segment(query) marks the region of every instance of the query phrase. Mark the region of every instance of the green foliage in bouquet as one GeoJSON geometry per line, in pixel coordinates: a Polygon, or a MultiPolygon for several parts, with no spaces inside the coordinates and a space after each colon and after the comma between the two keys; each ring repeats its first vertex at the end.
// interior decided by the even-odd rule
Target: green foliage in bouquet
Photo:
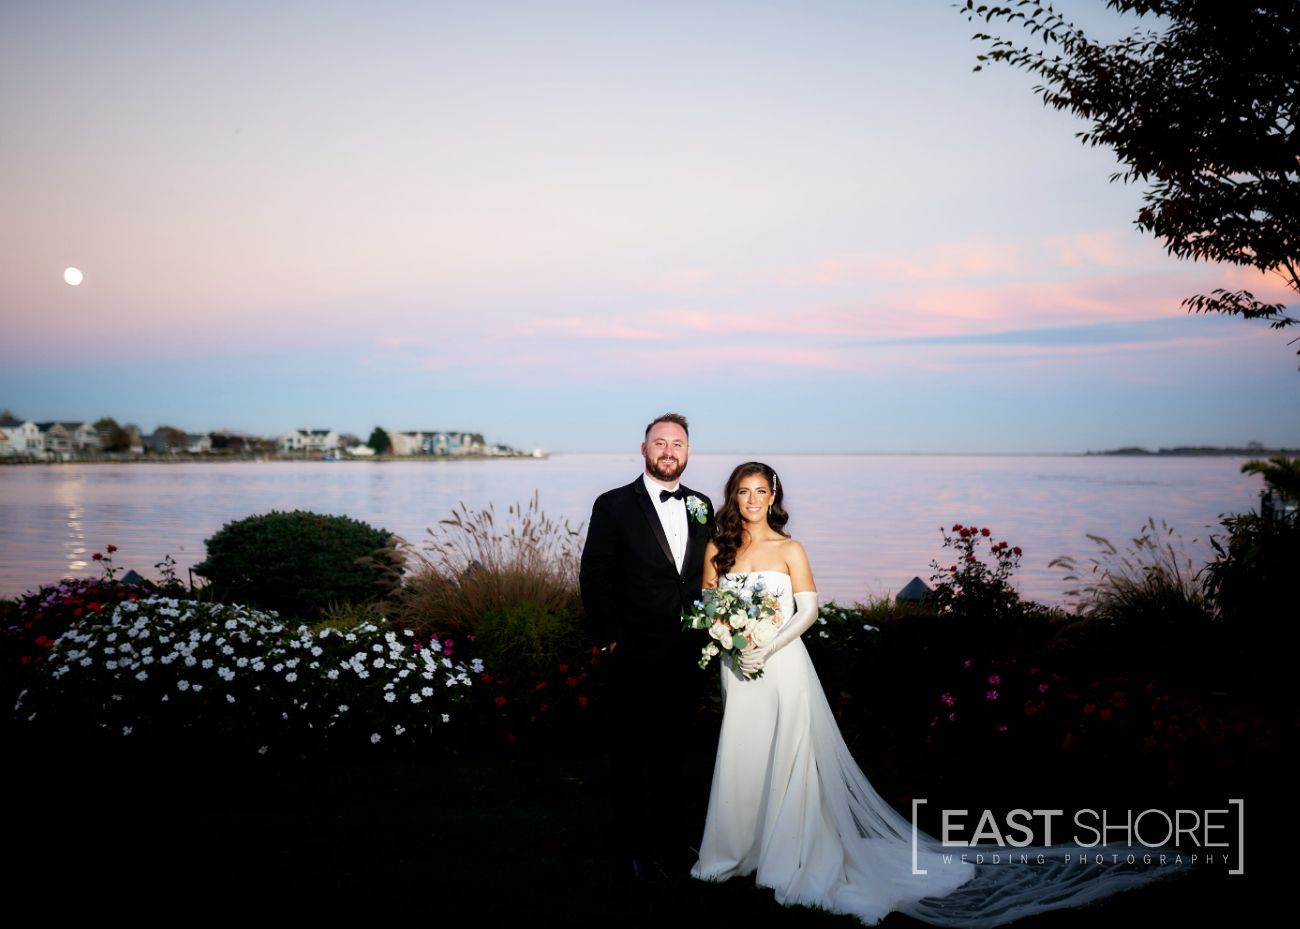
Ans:
{"type": "Polygon", "coordinates": [[[402,562],[395,536],[353,518],[300,511],[286,512],[274,511],[230,522],[206,541],[207,558],[193,570],[211,581],[213,598],[225,602],[238,602],[291,615],[313,618],[333,602],[378,600],[391,594],[399,582],[402,562]]]}

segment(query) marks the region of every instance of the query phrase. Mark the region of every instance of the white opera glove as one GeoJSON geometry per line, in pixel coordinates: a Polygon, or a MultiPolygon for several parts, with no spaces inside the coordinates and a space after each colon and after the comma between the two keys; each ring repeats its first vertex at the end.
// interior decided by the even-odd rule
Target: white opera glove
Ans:
{"type": "Polygon", "coordinates": [[[741,652],[739,658],[741,669],[751,677],[762,670],[763,666],[771,656],[808,630],[818,619],[818,597],[816,591],[794,592],[795,612],[780,626],[776,637],[765,646],[754,646],[741,652]]]}

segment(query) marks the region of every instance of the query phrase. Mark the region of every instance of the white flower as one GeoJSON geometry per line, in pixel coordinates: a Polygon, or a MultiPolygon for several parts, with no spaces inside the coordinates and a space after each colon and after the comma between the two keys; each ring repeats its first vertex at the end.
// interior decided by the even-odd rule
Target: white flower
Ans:
{"type": "Polygon", "coordinates": [[[210,669],[213,667],[214,663],[213,659],[209,658],[204,658],[201,663],[201,667],[204,669],[210,669]]]}
{"type": "Polygon", "coordinates": [[[380,643],[376,643],[372,646],[372,650],[376,652],[383,652],[383,645],[380,643]]]}
{"type": "Polygon", "coordinates": [[[349,706],[346,704],[340,704],[337,710],[341,713],[345,713],[349,710],[349,706]]]}
{"type": "Polygon", "coordinates": [[[397,698],[395,692],[391,691],[386,691],[384,694],[384,701],[391,703],[395,702],[397,698]]]}
{"type": "Polygon", "coordinates": [[[729,617],[729,622],[733,630],[740,631],[746,628],[750,623],[750,618],[745,612],[736,612],[729,617]]]}
{"type": "Polygon", "coordinates": [[[450,718],[448,714],[444,713],[441,717],[443,722],[445,723],[449,722],[450,718]]]}
{"type": "Polygon", "coordinates": [[[203,685],[197,683],[192,685],[192,689],[196,692],[203,690],[203,685]]]}
{"type": "Polygon", "coordinates": [[[377,744],[381,739],[380,733],[372,733],[370,739],[373,744],[377,744]]]}
{"type": "Polygon", "coordinates": [[[310,650],[313,657],[319,657],[323,654],[323,650],[319,645],[314,645],[310,650]]]}
{"type": "Polygon", "coordinates": [[[339,676],[339,669],[333,668],[328,671],[326,675],[328,679],[333,680],[337,680],[339,676]]]}
{"type": "Polygon", "coordinates": [[[178,690],[185,691],[190,688],[190,683],[186,680],[182,679],[177,682],[178,690]]]}
{"type": "Polygon", "coordinates": [[[232,694],[226,693],[226,698],[227,702],[232,704],[236,702],[236,698],[232,694]]]}
{"type": "Polygon", "coordinates": [[[420,690],[421,695],[425,697],[432,697],[434,694],[433,688],[426,686],[420,690]]]}
{"type": "Polygon", "coordinates": [[[400,735],[405,732],[405,728],[400,724],[395,724],[394,731],[396,735],[400,735]]]}
{"type": "Polygon", "coordinates": [[[374,659],[372,666],[376,668],[381,668],[385,666],[385,662],[383,658],[379,657],[374,659]]]}
{"type": "Polygon", "coordinates": [[[118,662],[115,660],[110,660],[105,662],[105,668],[108,670],[115,670],[118,666],[118,662]]]}
{"type": "Polygon", "coordinates": [[[732,640],[732,633],[725,623],[721,622],[715,622],[709,627],[709,635],[725,647],[729,648],[732,640]]]}
{"type": "Polygon", "coordinates": [[[142,682],[148,679],[148,675],[147,671],[141,670],[135,675],[136,679],[142,682]]]}
{"type": "Polygon", "coordinates": [[[474,658],[471,663],[471,670],[475,673],[482,673],[484,669],[483,661],[479,658],[474,658]]]}
{"type": "Polygon", "coordinates": [[[258,754],[266,754],[268,750],[268,746],[262,745],[258,750],[258,754]]]}
{"type": "Polygon", "coordinates": [[[130,726],[123,726],[122,732],[123,736],[130,735],[134,728],[130,726]]]}
{"type": "Polygon", "coordinates": [[[297,680],[297,676],[296,672],[290,671],[285,677],[286,682],[292,683],[297,680]]]}
{"type": "Polygon", "coordinates": [[[277,673],[281,672],[284,668],[284,664],[279,662],[278,662],[272,666],[273,672],[277,673]]]}
{"type": "Polygon", "coordinates": [[[759,646],[765,646],[771,643],[776,636],[778,631],[776,627],[770,622],[756,622],[750,630],[750,638],[754,645],[759,646]]]}
{"type": "Polygon", "coordinates": [[[409,699],[412,704],[417,704],[421,702],[421,698],[420,694],[416,693],[411,693],[409,699]]]}

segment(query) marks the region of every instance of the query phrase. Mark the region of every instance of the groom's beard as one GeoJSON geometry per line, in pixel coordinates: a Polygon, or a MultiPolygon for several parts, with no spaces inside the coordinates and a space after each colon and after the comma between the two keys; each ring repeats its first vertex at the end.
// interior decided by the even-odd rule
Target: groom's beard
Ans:
{"type": "Polygon", "coordinates": [[[659,480],[669,482],[677,480],[685,468],[685,460],[670,458],[662,458],[655,460],[645,457],[647,472],[659,480]]]}

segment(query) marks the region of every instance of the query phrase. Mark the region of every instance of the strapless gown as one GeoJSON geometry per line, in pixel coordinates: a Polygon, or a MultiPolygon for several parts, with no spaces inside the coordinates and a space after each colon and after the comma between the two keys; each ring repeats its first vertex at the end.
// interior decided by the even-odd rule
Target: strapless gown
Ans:
{"type": "MultiPolygon", "coordinates": [[[[894,910],[937,925],[994,926],[1050,909],[1079,905],[1155,878],[1139,869],[1106,869],[1066,863],[1079,849],[1024,849],[1028,852],[1048,851],[1045,864],[990,867],[966,863],[922,831],[913,836],[912,824],[878,795],[847,749],[802,638],[795,639],[772,656],[759,679],[748,681],[720,660],[724,710],[703,837],[692,876],[715,882],[753,874],[758,885],[772,889],[780,903],[812,906],[874,924],[894,910]]],[[[721,583],[736,586],[761,578],[779,601],[784,618],[793,615],[791,578],[778,571],[726,574],[721,583]]]]}

